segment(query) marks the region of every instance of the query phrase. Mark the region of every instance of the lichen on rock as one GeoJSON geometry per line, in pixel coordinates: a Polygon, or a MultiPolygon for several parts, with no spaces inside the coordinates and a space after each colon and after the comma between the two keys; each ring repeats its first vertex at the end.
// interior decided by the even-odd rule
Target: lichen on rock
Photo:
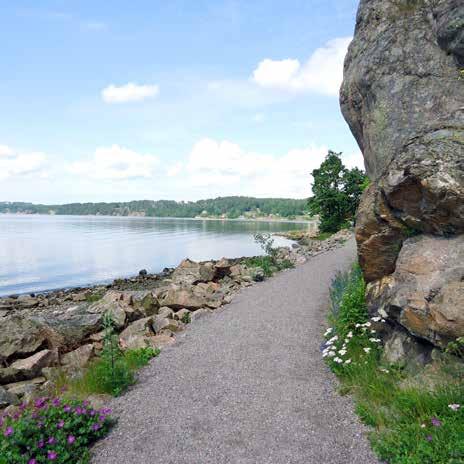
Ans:
{"type": "Polygon", "coordinates": [[[368,297],[371,308],[385,311],[393,323],[402,325],[410,333],[443,348],[450,339],[464,335],[464,292],[461,287],[464,273],[462,262],[464,225],[464,83],[461,73],[464,63],[464,4],[457,0],[361,0],[358,12],[355,35],[345,60],[344,79],[340,95],[341,109],[363,153],[368,174],[372,181],[370,188],[365,192],[358,213],[356,231],[360,262],[369,285],[368,297]]]}

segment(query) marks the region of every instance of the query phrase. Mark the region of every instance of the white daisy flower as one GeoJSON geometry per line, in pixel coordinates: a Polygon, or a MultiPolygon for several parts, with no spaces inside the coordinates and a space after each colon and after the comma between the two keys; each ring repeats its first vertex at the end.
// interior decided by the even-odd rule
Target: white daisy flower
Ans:
{"type": "Polygon", "coordinates": [[[324,334],[324,336],[327,336],[332,333],[333,329],[334,328],[328,328],[324,334]]]}

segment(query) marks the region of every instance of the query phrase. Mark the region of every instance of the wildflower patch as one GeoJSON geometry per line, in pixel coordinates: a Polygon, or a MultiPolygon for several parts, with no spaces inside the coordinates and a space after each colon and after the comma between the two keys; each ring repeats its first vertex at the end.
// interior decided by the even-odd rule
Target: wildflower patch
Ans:
{"type": "Polygon", "coordinates": [[[41,464],[45,463],[68,464],[84,464],[89,462],[89,448],[93,443],[107,434],[112,424],[109,409],[93,409],[87,401],[68,401],[58,398],[40,398],[30,405],[22,404],[18,410],[10,415],[5,415],[0,418],[0,464],[41,464]]]}
{"type": "MultiPolygon", "coordinates": [[[[365,285],[359,267],[355,266],[350,272],[336,277],[331,290],[331,311],[329,317],[330,328],[324,333],[325,343],[321,354],[331,369],[341,381],[341,392],[353,394],[357,413],[363,422],[371,428],[369,436],[373,449],[381,460],[390,464],[464,464],[464,368],[453,373],[452,380],[432,389],[425,386],[405,387],[408,375],[400,366],[382,364],[382,341],[378,334],[381,324],[388,323],[379,315],[369,317],[365,301],[365,285]]],[[[461,343],[458,341],[447,351],[460,354],[461,343]]],[[[441,367],[445,371],[455,364],[445,362],[441,367]]]]}

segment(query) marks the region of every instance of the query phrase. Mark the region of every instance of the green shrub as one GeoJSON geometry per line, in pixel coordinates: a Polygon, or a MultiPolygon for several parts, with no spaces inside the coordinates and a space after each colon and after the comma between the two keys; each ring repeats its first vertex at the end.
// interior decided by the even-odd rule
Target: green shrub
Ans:
{"type": "Polygon", "coordinates": [[[67,386],[73,394],[81,396],[87,396],[91,394],[109,394],[114,396],[118,396],[125,392],[129,386],[133,385],[136,381],[135,372],[149,363],[150,359],[159,355],[160,350],[148,347],[124,352],[119,351],[112,357],[105,355],[95,360],[89,364],[80,377],[74,378],[70,380],[65,379],[61,382],[67,386]]]}
{"type": "Polygon", "coordinates": [[[322,241],[326,240],[332,236],[333,234],[333,232],[322,232],[317,235],[318,236],[313,237],[314,240],[322,241]]]}
{"type": "Polygon", "coordinates": [[[459,337],[454,341],[449,343],[446,348],[446,352],[453,355],[464,358],[464,337],[459,337]]]}
{"type": "MultiPolygon", "coordinates": [[[[373,448],[383,462],[391,464],[451,464],[464,463],[464,389],[463,376],[450,376],[454,381],[437,387],[434,391],[425,386],[405,388],[405,373],[397,366],[381,365],[381,340],[377,337],[375,326],[384,322],[380,316],[369,319],[365,299],[365,285],[359,267],[355,266],[349,273],[338,274],[333,282],[331,290],[331,309],[329,320],[332,326],[325,332],[326,344],[322,353],[330,367],[340,379],[343,392],[353,394],[357,413],[363,422],[372,428],[370,437],[373,448]]],[[[443,372],[452,365],[445,363],[442,367],[443,372]]]]}
{"type": "Polygon", "coordinates": [[[278,271],[294,267],[294,264],[288,259],[277,259],[278,249],[273,247],[274,241],[269,233],[259,233],[254,235],[255,242],[260,245],[265,254],[265,255],[245,259],[245,264],[247,267],[254,268],[258,267],[262,269],[266,277],[270,277],[277,271],[278,271]]]}
{"type": "Polygon", "coordinates": [[[87,302],[91,303],[99,301],[104,297],[105,293],[104,291],[98,291],[100,292],[96,292],[88,294],[85,296],[87,302]]]}
{"type": "Polygon", "coordinates": [[[135,371],[149,363],[150,359],[158,355],[161,351],[149,347],[122,352],[119,347],[118,341],[118,337],[114,329],[114,323],[110,314],[104,314],[103,323],[104,327],[103,348],[101,357],[92,361],[83,372],[81,376],[78,376],[69,380],[65,378],[60,380],[60,384],[64,384],[76,395],[83,396],[95,393],[100,394],[110,394],[114,396],[120,396],[127,388],[135,383],[135,371]]]}
{"type": "Polygon", "coordinates": [[[131,370],[136,370],[148,365],[149,361],[160,354],[160,350],[151,347],[142,348],[133,350],[127,350],[124,354],[124,360],[125,362],[131,370]]]}
{"type": "Polygon", "coordinates": [[[22,405],[17,413],[10,416],[4,416],[0,418],[0,464],[40,464],[52,462],[59,464],[84,464],[89,462],[89,446],[99,439],[107,434],[112,422],[108,415],[112,412],[108,409],[93,410],[87,402],[70,401],[65,403],[62,399],[39,398],[30,406],[22,405]]]}

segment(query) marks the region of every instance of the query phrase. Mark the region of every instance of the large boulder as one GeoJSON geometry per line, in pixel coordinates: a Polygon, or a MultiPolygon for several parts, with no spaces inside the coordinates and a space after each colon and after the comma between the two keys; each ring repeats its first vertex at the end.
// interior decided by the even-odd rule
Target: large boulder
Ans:
{"type": "Polygon", "coordinates": [[[171,276],[171,279],[176,283],[184,285],[192,285],[201,282],[208,282],[214,279],[216,272],[215,268],[212,262],[202,263],[198,263],[185,258],[174,271],[171,276]]]}
{"type": "Polygon", "coordinates": [[[102,328],[103,312],[95,311],[95,307],[88,303],[82,303],[63,310],[57,310],[47,309],[33,314],[28,317],[39,325],[50,327],[62,339],[59,343],[59,348],[67,351],[78,347],[92,334],[97,332],[102,328]]]}
{"type": "Polygon", "coordinates": [[[7,390],[0,386],[0,409],[11,405],[15,405],[19,403],[19,400],[17,396],[13,393],[7,391],[7,390]]]}
{"type": "Polygon", "coordinates": [[[102,329],[104,314],[111,314],[116,329],[122,329],[126,325],[128,320],[136,319],[145,316],[147,311],[153,311],[160,306],[154,296],[147,297],[148,292],[136,296],[128,292],[108,291],[102,299],[96,302],[86,302],[74,305],[66,309],[57,310],[52,308],[47,308],[32,314],[29,318],[40,326],[47,326],[62,338],[58,347],[65,351],[73,350],[83,344],[93,334],[98,332],[102,329]]]}
{"type": "Polygon", "coordinates": [[[58,357],[56,351],[45,349],[27,358],[21,359],[14,362],[7,369],[16,371],[16,379],[27,380],[38,376],[41,372],[43,368],[51,366],[57,363],[58,357]]]}
{"type": "Polygon", "coordinates": [[[94,348],[93,344],[85,344],[74,350],[70,352],[63,355],[61,359],[61,364],[68,370],[74,372],[86,366],[92,357],[94,353],[94,348]]]}
{"type": "Polygon", "coordinates": [[[119,339],[120,345],[122,349],[138,349],[150,346],[150,338],[155,335],[153,328],[153,317],[147,317],[134,322],[121,332],[119,339]]]}
{"type": "Polygon", "coordinates": [[[450,239],[424,235],[405,240],[398,258],[393,274],[369,286],[368,291],[372,308],[393,319],[414,335],[441,347],[445,347],[449,341],[464,335],[464,235],[450,239]]]}
{"type": "Polygon", "coordinates": [[[2,319],[0,334],[0,362],[4,362],[13,357],[17,358],[26,356],[32,354],[42,347],[49,345],[49,341],[53,334],[49,327],[30,318],[24,317],[21,315],[12,315],[2,319]]]}
{"type": "Polygon", "coordinates": [[[194,286],[181,286],[173,284],[163,291],[160,294],[159,298],[161,306],[166,306],[175,310],[179,310],[185,308],[191,310],[196,310],[206,306],[212,308],[217,308],[223,304],[224,295],[219,284],[212,282],[208,283],[200,283],[194,286]]]}
{"type": "Polygon", "coordinates": [[[372,308],[377,302],[413,334],[440,346],[461,333],[462,304],[452,312],[451,307],[461,300],[462,292],[459,282],[438,262],[445,257],[452,258],[451,246],[462,247],[452,240],[464,234],[464,87],[461,74],[464,56],[464,3],[455,0],[361,0],[357,16],[355,36],[350,46],[345,62],[344,77],[340,97],[341,109],[363,153],[367,172],[372,182],[370,187],[364,194],[357,217],[356,230],[360,263],[370,287],[369,297],[372,308]],[[418,262],[427,251],[426,246],[437,247],[433,252],[433,271],[430,262],[422,260],[425,278],[418,278],[417,271],[406,270],[404,256],[412,256],[418,262]],[[441,282],[436,289],[427,284],[421,291],[420,286],[432,275],[441,282]],[[408,238],[418,235],[419,239],[408,238]]]}

